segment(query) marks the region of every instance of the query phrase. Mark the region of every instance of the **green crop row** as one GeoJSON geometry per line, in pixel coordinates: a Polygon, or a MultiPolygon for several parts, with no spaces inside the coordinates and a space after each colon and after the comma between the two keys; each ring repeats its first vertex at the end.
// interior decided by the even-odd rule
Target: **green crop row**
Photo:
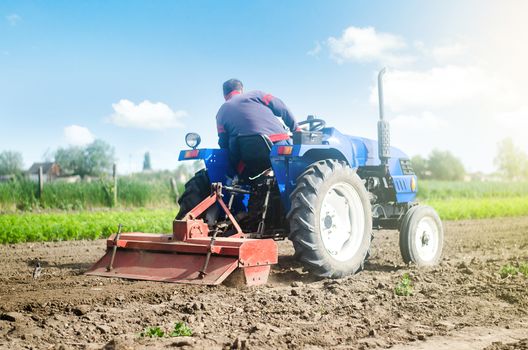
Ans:
{"type": "Polygon", "coordinates": [[[528,196],[526,197],[496,198],[465,198],[438,200],[429,200],[422,202],[436,209],[443,220],[480,219],[486,218],[503,217],[528,216],[528,196]]]}
{"type": "Polygon", "coordinates": [[[0,243],[13,243],[35,241],[54,241],[104,238],[115,232],[119,224],[123,224],[123,231],[134,232],[134,231],[155,233],[172,232],[172,221],[176,214],[176,210],[159,209],[153,210],[138,209],[129,211],[67,212],[39,213],[4,214],[0,215],[0,243]]]}
{"type": "Polygon", "coordinates": [[[500,198],[523,197],[528,197],[528,182],[479,182],[475,181],[471,182],[453,181],[440,181],[426,180],[422,181],[418,180],[418,196],[420,200],[434,200],[460,198],[500,198]]]}
{"type": "MultiPolygon", "coordinates": [[[[172,222],[177,210],[161,209],[152,210],[144,209],[136,209],[128,211],[99,211],[34,213],[4,214],[0,215],[0,243],[12,243],[34,241],[53,241],[104,238],[115,232],[119,223],[124,224],[123,231],[133,231],[157,233],[171,232],[172,222]]],[[[523,216],[528,215],[528,197],[513,197],[511,198],[459,199],[445,200],[432,200],[424,203],[435,208],[443,220],[477,219],[484,218],[516,216],[523,216]]]]}

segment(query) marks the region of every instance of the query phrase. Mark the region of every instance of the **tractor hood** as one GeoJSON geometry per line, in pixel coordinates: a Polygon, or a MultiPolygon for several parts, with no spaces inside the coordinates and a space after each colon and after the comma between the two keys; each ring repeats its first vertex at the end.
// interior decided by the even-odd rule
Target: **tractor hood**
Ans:
{"type": "MultiPolygon", "coordinates": [[[[333,127],[323,129],[323,144],[319,146],[317,145],[300,145],[297,155],[302,156],[315,148],[330,148],[340,152],[345,160],[353,167],[380,165],[381,162],[378,155],[378,141],[362,137],[347,135],[343,134],[333,127]]],[[[389,169],[392,170],[391,163],[397,164],[400,159],[408,159],[408,156],[402,151],[395,147],[391,147],[391,158],[389,161],[389,169]]]]}

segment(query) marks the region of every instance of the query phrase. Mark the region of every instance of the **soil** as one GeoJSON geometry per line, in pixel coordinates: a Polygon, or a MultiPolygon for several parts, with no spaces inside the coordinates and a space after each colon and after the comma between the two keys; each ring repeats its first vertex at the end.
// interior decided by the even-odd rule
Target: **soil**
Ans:
{"type": "Polygon", "coordinates": [[[528,260],[528,217],[517,218],[446,222],[443,260],[439,266],[431,268],[418,268],[403,264],[399,252],[397,231],[380,231],[375,233],[371,257],[362,272],[340,280],[314,279],[292,257],[293,250],[289,241],[279,242],[280,257],[266,286],[256,287],[198,286],[112,279],[82,275],[84,271],[105,252],[105,240],[6,245],[0,247],[0,349],[124,349],[173,347],[215,349],[320,349],[324,348],[347,349],[393,348],[406,349],[528,349],[528,278],[521,275],[501,278],[498,273],[501,266],[528,260]],[[169,333],[179,321],[185,322],[193,331],[193,336],[153,338],[139,336],[148,327],[158,326],[169,333]],[[410,296],[396,296],[394,290],[404,273],[410,273],[414,293],[410,296]],[[36,259],[41,261],[42,269],[39,279],[32,277],[36,259]]]}

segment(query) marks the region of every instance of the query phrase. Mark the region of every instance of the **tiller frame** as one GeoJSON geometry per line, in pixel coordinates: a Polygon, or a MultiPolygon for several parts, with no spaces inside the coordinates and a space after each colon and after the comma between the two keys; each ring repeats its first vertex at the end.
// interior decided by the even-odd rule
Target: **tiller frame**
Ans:
{"type": "Polygon", "coordinates": [[[121,226],[116,234],[111,235],[107,240],[107,253],[87,271],[87,275],[180,283],[216,285],[221,283],[238,268],[242,273],[245,283],[249,286],[266,284],[272,264],[276,264],[278,260],[278,250],[276,242],[272,239],[256,239],[248,238],[249,234],[244,233],[233,215],[222,199],[222,183],[212,183],[212,193],[194,208],[181,220],[173,220],[173,234],[121,233],[121,226]],[[208,225],[199,216],[216,203],[222,208],[237,233],[227,237],[217,237],[218,231],[211,233],[208,225]]]}

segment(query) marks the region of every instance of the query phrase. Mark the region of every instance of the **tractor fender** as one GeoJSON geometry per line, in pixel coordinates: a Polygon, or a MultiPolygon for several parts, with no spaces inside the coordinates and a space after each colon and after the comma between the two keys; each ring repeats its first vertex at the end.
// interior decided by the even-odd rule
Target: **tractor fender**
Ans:
{"type": "Polygon", "coordinates": [[[304,160],[305,164],[311,164],[321,160],[330,159],[334,159],[342,161],[352,168],[357,168],[358,165],[356,160],[354,146],[353,148],[349,143],[348,147],[331,147],[327,145],[302,145],[299,150],[297,155],[304,160]]]}

